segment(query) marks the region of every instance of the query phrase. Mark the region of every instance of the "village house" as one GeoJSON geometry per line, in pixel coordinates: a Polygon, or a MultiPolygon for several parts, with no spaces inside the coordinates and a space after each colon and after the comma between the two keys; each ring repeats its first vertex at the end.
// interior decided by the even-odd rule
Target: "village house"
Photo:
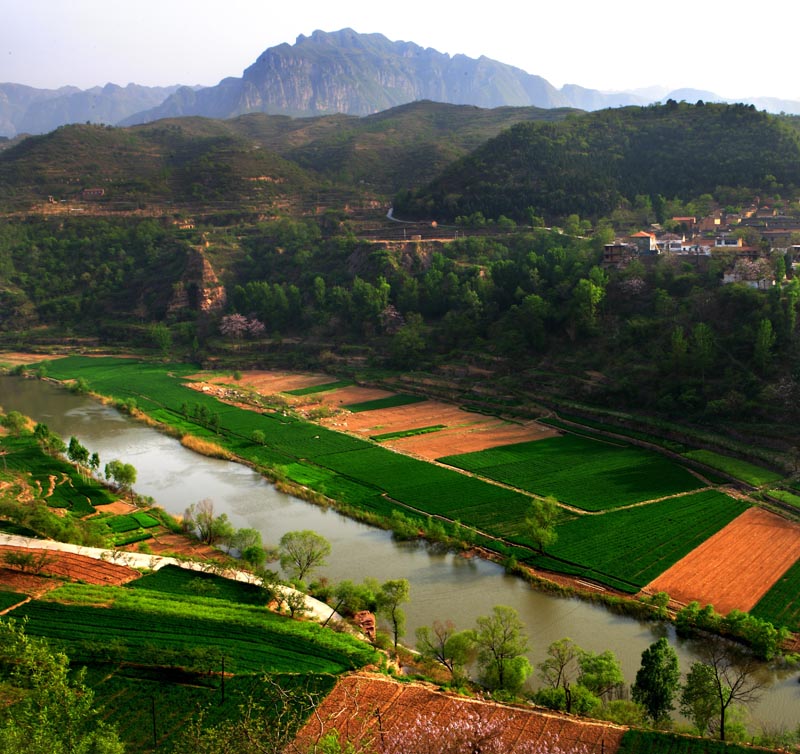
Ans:
{"type": "Polygon", "coordinates": [[[656,237],[653,233],[649,233],[644,231],[639,231],[629,237],[630,242],[636,246],[637,250],[640,255],[649,254],[658,254],[659,252],[656,237]]]}

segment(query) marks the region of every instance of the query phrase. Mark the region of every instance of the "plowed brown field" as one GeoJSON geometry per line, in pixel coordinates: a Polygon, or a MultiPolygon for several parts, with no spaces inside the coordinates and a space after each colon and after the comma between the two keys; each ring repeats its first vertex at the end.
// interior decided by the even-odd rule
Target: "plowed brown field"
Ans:
{"type": "Polygon", "coordinates": [[[381,676],[355,674],[341,679],[300,732],[296,741],[298,751],[305,751],[323,735],[336,730],[342,738],[358,747],[376,743],[382,738],[389,751],[416,754],[445,750],[445,742],[436,739],[448,725],[461,723],[467,731],[481,727],[490,733],[490,751],[530,751],[536,743],[541,745],[541,751],[549,751],[556,741],[562,749],[568,750],[575,745],[583,746],[588,754],[613,754],[619,747],[624,729],[610,724],[585,721],[569,717],[445,694],[429,686],[396,682],[381,676]]]}
{"type": "Polygon", "coordinates": [[[712,604],[717,613],[726,614],[733,609],[749,611],[784,573],[800,556],[800,526],[762,509],[750,508],[721,530],[707,540],[645,587],[647,593],[665,591],[676,601],[684,603],[697,600],[703,604],[712,604]]]}
{"type": "MultiPolygon", "coordinates": [[[[140,573],[135,569],[101,560],[69,552],[58,550],[47,550],[47,561],[39,574],[53,576],[73,581],[80,580],[93,584],[104,585],[120,585],[140,577],[140,573]]],[[[30,553],[36,558],[42,553],[42,549],[26,548],[4,545],[0,545],[0,558],[4,557],[7,552],[30,553]]],[[[4,586],[9,581],[13,581],[13,575],[18,572],[5,569],[2,573],[4,586]]]]}
{"type": "Polygon", "coordinates": [[[235,382],[231,376],[209,377],[206,381],[210,383],[241,384],[265,395],[272,394],[324,384],[332,382],[335,378],[322,374],[315,373],[311,374],[303,374],[280,371],[265,371],[255,370],[242,372],[241,379],[235,382]]]}

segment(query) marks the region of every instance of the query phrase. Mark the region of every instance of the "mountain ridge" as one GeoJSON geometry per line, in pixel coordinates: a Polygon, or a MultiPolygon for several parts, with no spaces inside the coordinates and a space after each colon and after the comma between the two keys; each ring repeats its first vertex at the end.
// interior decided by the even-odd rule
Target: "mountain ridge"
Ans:
{"type": "Polygon", "coordinates": [[[688,87],[655,97],[664,90],[602,91],[567,83],[559,90],[543,78],[487,57],[471,58],[462,54],[451,55],[407,41],[392,41],[380,33],[363,34],[347,28],[332,32],[317,30],[310,35],[299,35],[294,44],[284,43],[265,49],[239,77],[226,77],[214,86],[143,87],[132,83],[123,88],[114,84],[83,90],[69,86],[49,91],[16,84],[0,84],[0,137],[44,133],[67,123],[93,123],[124,126],[136,125],[166,118],[193,116],[226,119],[253,112],[304,117],[341,113],[363,117],[420,99],[485,108],[505,107],[574,108],[588,111],[662,102],[668,99],[730,103],[743,102],[774,113],[800,114],[800,102],[770,97],[756,97],[734,100],[688,87]]]}

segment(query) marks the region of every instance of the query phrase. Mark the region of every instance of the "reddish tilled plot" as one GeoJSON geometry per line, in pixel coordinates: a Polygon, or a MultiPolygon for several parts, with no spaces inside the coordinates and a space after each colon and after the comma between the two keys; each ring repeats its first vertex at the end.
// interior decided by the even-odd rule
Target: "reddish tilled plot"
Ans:
{"type": "Polygon", "coordinates": [[[514,424],[499,420],[495,420],[484,424],[449,429],[434,433],[393,440],[386,442],[397,450],[431,460],[447,455],[475,452],[505,445],[538,440],[559,435],[556,429],[534,422],[527,422],[523,424],[514,424]]]}
{"type": "Polygon", "coordinates": [[[0,549],[0,558],[4,558],[5,554],[11,552],[29,554],[38,559],[42,553],[46,553],[45,561],[39,574],[59,577],[71,581],[81,580],[87,583],[103,585],[120,585],[140,577],[140,573],[135,569],[74,553],[57,550],[30,548],[2,545],[0,549]]]}
{"type": "Polygon", "coordinates": [[[666,592],[676,601],[686,603],[696,600],[703,604],[711,604],[718,613],[727,614],[732,608],[748,612],[800,556],[800,526],[762,509],[750,508],[645,587],[647,593],[666,592]]]}
{"type": "MultiPolygon", "coordinates": [[[[558,435],[557,431],[550,427],[535,422],[511,423],[494,417],[464,410],[449,404],[427,400],[419,403],[353,414],[339,414],[323,422],[332,428],[365,436],[370,436],[442,425],[443,429],[433,432],[388,440],[383,443],[401,452],[432,460],[444,455],[471,452],[504,445],[541,439],[558,435]]],[[[335,398],[341,391],[333,391],[331,399],[335,398]]]]}
{"type": "Polygon", "coordinates": [[[240,384],[265,395],[280,393],[285,391],[305,388],[333,382],[335,378],[320,373],[302,374],[279,371],[263,371],[256,370],[243,372],[239,380],[235,380],[229,376],[208,378],[207,381],[211,383],[240,384]]]}
{"type": "Polygon", "coordinates": [[[300,732],[291,751],[308,751],[322,736],[335,730],[343,740],[354,744],[356,749],[382,742],[381,749],[406,754],[447,750],[456,735],[460,744],[466,739],[480,743],[479,735],[482,731],[484,745],[489,745],[492,751],[534,751],[548,751],[556,742],[565,752],[574,749],[591,754],[612,754],[618,750],[624,729],[607,723],[585,721],[518,707],[447,695],[427,685],[399,683],[381,676],[355,674],[341,679],[300,732]]]}

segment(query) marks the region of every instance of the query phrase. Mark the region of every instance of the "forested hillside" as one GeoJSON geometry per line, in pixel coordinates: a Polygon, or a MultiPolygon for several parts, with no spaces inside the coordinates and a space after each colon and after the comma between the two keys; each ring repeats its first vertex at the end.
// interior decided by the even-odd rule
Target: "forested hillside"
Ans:
{"type": "Polygon", "coordinates": [[[719,192],[721,199],[762,192],[793,194],[800,183],[800,140],[795,129],[779,118],[744,105],[688,104],[671,102],[662,106],[617,109],[571,116],[561,123],[529,123],[516,125],[452,166],[422,190],[401,193],[394,202],[398,215],[451,221],[478,211],[493,219],[503,215],[522,221],[532,213],[554,220],[574,213],[594,219],[611,214],[621,201],[633,201],[637,195],[672,198],[719,192]]]}

